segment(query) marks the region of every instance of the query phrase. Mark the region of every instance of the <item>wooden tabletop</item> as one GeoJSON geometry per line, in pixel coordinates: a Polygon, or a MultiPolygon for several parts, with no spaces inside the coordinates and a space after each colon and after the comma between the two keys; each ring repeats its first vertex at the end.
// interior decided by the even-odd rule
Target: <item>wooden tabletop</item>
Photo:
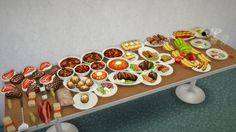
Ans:
{"type": "MultiPolygon", "coordinates": [[[[118,86],[118,91],[114,96],[106,98],[98,97],[98,102],[96,106],[94,108],[119,100],[129,97],[155,89],[183,80],[207,73],[202,73],[196,72],[192,70],[191,69],[175,63],[176,64],[172,64],[172,65],[174,69],[174,73],[170,76],[162,77],[162,82],[156,86],[148,86],[141,84],[134,86],[118,86]]],[[[212,46],[212,47],[219,48],[224,50],[229,54],[229,58],[223,61],[212,60],[211,65],[212,70],[208,72],[213,72],[220,69],[231,66],[235,65],[236,67],[236,50],[225,44],[220,41],[213,38],[207,39],[211,42],[212,46]]],[[[42,127],[44,126],[40,120],[38,116],[37,107],[31,108],[27,105],[28,100],[25,93],[23,93],[23,99],[24,113],[25,121],[30,127],[35,126],[40,123],[42,127]],[[38,119],[38,123],[34,124],[30,121],[29,114],[31,111],[35,113],[37,115],[38,119]]],[[[22,123],[21,121],[20,100],[18,99],[12,99],[13,107],[11,110],[8,109],[6,99],[5,102],[5,115],[9,115],[13,120],[13,121],[17,128],[22,123]]],[[[68,117],[69,115],[81,113],[82,111],[74,108],[73,106],[68,106],[66,107],[62,107],[62,115],[63,115],[62,119],[68,117]]],[[[58,101],[51,97],[48,92],[49,101],[52,106],[52,102],[53,103],[58,101]]],[[[37,102],[41,102],[41,93],[37,93],[37,102]]],[[[160,48],[154,48],[157,50],[161,53],[162,52],[168,52],[160,48]]],[[[203,53],[205,53],[205,50],[199,50],[203,53]]],[[[77,93],[73,93],[71,94],[75,94],[77,93]]]]}

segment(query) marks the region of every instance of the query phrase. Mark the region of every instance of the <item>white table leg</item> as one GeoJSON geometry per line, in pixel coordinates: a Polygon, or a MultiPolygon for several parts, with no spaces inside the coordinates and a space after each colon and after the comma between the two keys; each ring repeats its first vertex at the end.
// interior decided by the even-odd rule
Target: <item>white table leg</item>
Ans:
{"type": "Polygon", "coordinates": [[[66,122],[62,123],[57,123],[49,128],[48,128],[46,132],[79,132],[78,128],[72,124],[68,123],[64,123],[66,122]]]}
{"type": "Polygon", "coordinates": [[[184,102],[191,104],[197,104],[202,103],[205,99],[205,95],[204,91],[200,88],[196,86],[196,81],[198,80],[194,80],[189,83],[191,84],[184,84],[177,87],[175,92],[178,98],[184,102]]]}

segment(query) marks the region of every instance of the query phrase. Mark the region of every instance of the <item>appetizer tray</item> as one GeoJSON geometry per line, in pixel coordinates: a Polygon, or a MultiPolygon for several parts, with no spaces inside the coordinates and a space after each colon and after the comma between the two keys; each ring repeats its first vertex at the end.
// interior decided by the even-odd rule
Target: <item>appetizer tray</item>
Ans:
{"type": "MultiPolygon", "coordinates": [[[[181,63],[172,63],[168,64],[174,69],[169,76],[162,76],[158,74],[157,78],[160,79],[154,83],[158,85],[145,85],[145,83],[139,83],[135,85],[121,85],[112,83],[115,85],[115,89],[110,93],[106,96],[101,95],[101,93],[94,92],[93,90],[88,93],[88,96],[92,98],[89,101],[89,105],[84,105],[82,101],[87,101],[85,96],[85,100],[81,101],[81,97],[83,93],[78,91],[69,90],[73,98],[76,98],[80,102],[76,102],[72,105],[65,106],[61,106],[61,117],[55,119],[53,116],[53,104],[58,102],[58,98],[50,95],[50,92],[47,92],[47,100],[51,106],[52,116],[49,122],[45,123],[40,120],[38,113],[38,105],[42,100],[42,95],[46,93],[41,92],[37,93],[36,100],[36,107],[28,107],[28,97],[24,91],[22,97],[24,113],[24,118],[26,123],[30,125],[27,131],[34,131],[51,125],[87,114],[122,103],[144,96],[170,88],[181,84],[186,83],[192,80],[201,78],[236,67],[236,50],[227,45],[220,41],[215,42],[217,43],[211,45],[211,48],[217,48],[226,51],[228,55],[228,59],[220,60],[211,59],[210,67],[211,69],[205,73],[196,71],[186,66],[181,63]],[[30,112],[34,113],[37,120],[33,124],[30,112]]],[[[97,71],[90,69],[86,69],[94,60],[99,61],[103,60],[106,64],[109,61],[110,57],[114,56],[119,57],[117,61],[127,64],[127,63],[132,64],[120,55],[124,52],[121,48],[116,48],[110,50],[106,49],[102,52],[87,52],[80,57],[82,58],[77,57],[73,60],[68,60],[64,63],[63,60],[59,61],[58,65],[62,67],[68,66],[72,68],[84,61],[87,63],[84,66],[78,67],[76,71],[78,75],[86,75],[87,79],[91,77],[90,74],[97,71]],[[116,54],[109,53],[115,51],[116,54]],[[89,71],[89,74],[85,73],[89,71]]],[[[95,79],[91,80],[87,80],[85,85],[83,81],[80,86],[82,90],[86,90],[87,86],[81,86],[84,85],[94,86],[95,82],[98,88],[101,83],[97,79],[103,79],[103,81],[109,82],[109,75],[113,73],[118,71],[110,69],[114,68],[119,69],[126,69],[126,72],[131,71],[125,68],[128,66],[122,67],[113,67],[112,65],[94,64],[93,68],[96,69],[103,70],[105,68],[104,76],[97,76],[100,74],[96,74],[95,79]]],[[[13,108],[9,109],[8,99],[6,96],[5,103],[5,116],[10,116],[16,128],[18,128],[22,122],[21,113],[21,106],[19,98],[15,98],[11,99],[12,107],[13,108]]],[[[145,60],[148,58],[143,58],[138,54],[142,51],[135,48],[143,48],[144,44],[139,44],[138,40],[134,40],[134,42],[130,41],[124,42],[122,46],[128,51],[131,51],[137,54],[140,60],[145,60]],[[128,47],[131,45],[133,47],[128,47]]],[[[70,78],[66,78],[61,82],[65,85],[60,85],[60,89],[65,88],[65,86],[71,78],[70,74],[71,70],[67,67],[68,68],[66,72],[54,71],[55,76],[60,76],[60,80],[61,79],[66,76],[70,76],[70,78]]],[[[152,46],[151,49],[156,51],[156,53],[166,53],[170,54],[172,53],[159,46],[152,46]]],[[[47,78],[54,78],[50,76],[40,81],[47,84],[47,78]]],[[[198,49],[199,52],[206,54],[206,49],[198,49]]],[[[159,58],[155,58],[150,62],[155,62],[159,63],[159,58]]],[[[170,39],[168,44],[173,45],[174,41],[173,39],[170,39]]],[[[211,43],[212,37],[204,39],[211,43]]],[[[146,76],[148,71],[145,71],[140,77],[145,74],[146,76]]],[[[75,87],[72,82],[69,87],[75,87]]],[[[21,88],[21,84],[16,84],[16,86],[21,88]]],[[[82,77],[82,81],[86,80],[86,78],[82,77]]],[[[74,78],[74,81],[78,81],[78,78],[74,78]]],[[[186,42],[190,43],[190,40],[186,40],[186,42]]],[[[142,81],[142,79],[138,78],[138,81],[142,81]]],[[[51,69],[50,65],[45,68],[50,67],[51,69]]],[[[32,71],[35,72],[34,68],[32,71]]]]}

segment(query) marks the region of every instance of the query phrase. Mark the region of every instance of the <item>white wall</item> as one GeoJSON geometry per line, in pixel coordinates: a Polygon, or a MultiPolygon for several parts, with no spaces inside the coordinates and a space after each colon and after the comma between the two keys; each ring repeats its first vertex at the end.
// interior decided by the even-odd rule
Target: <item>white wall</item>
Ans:
{"type": "Polygon", "coordinates": [[[47,60],[56,63],[62,57],[66,55],[79,55],[90,49],[96,49],[101,50],[105,47],[118,44],[122,41],[132,39],[143,39],[149,35],[157,33],[171,34],[173,30],[198,26],[209,27],[218,27],[223,29],[223,35],[230,35],[229,39],[225,40],[236,48],[236,41],[233,36],[236,36],[236,17],[235,12],[236,4],[236,0],[168,0],[136,0],[103,0],[98,1],[92,0],[8,0],[0,0],[0,74],[9,69],[14,68],[19,71],[27,65],[33,65],[37,66],[40,62],[47,60]]]}

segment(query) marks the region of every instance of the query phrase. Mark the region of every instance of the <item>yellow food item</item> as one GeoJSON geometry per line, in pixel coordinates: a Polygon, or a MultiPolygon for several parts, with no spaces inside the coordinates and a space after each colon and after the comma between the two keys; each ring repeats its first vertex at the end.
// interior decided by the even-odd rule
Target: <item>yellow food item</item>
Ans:
{"type": "Polygon", "coordinates": [[[142,47],[142,45],[140,41],[136,40],[130,40],[132,41],[127,41],[122,43],[121,45],[122,49],[126,50],[127,51],[132,51],[137,50],[142,47]]]}
{"type": "Polygon", "coordinates": [[[125,58],[129,60],[133,59],[134,57],[135,59],[135,54],[131,52],[128,52],[124,54],[124,58],[125,58]]]}
{"type": "Polygon", "coordinates": [[[192,63],[188,60],[184,58],[184,59],[181,60],[181,63],[188,67],[192,68],[194,65],[193,63],[192,63]]]}

